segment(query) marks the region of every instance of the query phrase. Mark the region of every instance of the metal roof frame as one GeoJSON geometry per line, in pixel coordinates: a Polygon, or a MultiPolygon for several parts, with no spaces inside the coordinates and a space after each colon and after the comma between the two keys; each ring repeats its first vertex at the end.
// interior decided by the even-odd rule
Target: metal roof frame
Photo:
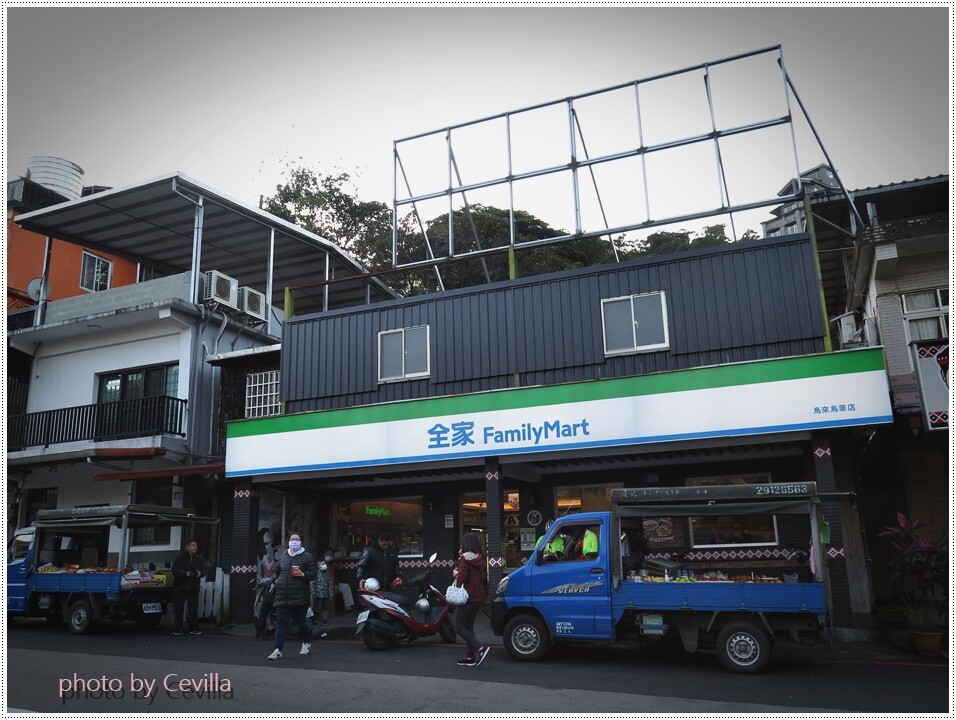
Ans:
{"type": "Polygon", "coordinates": [[[296,293],[296,313],[308,313],[399,297],[335,243],[263,211],[241,203],[177,171],[123,187],[108,190],[20,215],[14,219],[24,229],[154,267],[169,274],[190,271],[197,265],[202,270],[215,269],[267,295],[274,309],[284,307],[284,288],[307,285],[318,277],[329,279],[355,278],[296,293]]]}

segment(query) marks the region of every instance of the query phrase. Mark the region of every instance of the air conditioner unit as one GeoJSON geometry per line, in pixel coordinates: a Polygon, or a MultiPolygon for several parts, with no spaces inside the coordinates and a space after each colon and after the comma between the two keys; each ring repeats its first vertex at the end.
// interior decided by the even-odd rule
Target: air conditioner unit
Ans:
{"type": "Polygon", "coordinates": [[[266,296],[262,293],[252,288],[245,286],[238,288],[238,308],[243,312],[259,320],[266,320],[267,307],[266,296]]]}
{"type": "Polygon", "coordinates": [[[857,347],[863,344],[863,329],[858,324],[858,315],[854,312],[850,312],[837,317],[832,322],[836,323],[838,328],[840,348],[857,347]]]}
{"type": "Polygon", "coordinates": [[[216,270],[209,270],[204,273],[203,294],[203,302],[215,302],[235,309],[238,308],[238,281],[216,270]]]}

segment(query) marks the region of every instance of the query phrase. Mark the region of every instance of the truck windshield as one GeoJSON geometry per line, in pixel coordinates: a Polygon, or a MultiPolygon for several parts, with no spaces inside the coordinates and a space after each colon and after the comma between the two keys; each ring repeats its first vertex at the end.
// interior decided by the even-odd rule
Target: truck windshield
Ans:
{"type": "Polygon", "coordinates": [[[9,558],[11,561],[23,558],[26,555],[34,536],[33,533],[17,534],[11,543],[10,554],[9,558]]]}

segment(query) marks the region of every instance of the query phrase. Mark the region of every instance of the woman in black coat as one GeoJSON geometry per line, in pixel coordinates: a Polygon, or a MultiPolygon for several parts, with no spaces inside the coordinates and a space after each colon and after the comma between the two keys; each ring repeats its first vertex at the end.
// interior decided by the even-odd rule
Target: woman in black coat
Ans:
{"type": "Polygon", "coordinates": [[[285,637],[290,619],[295,620],[302,640],[302,646],[299,654],[305,655],[310,652],[310,641],[311,632],[307,620],[307,611],[311,604],[311,596],[310,583],[317,575],[317,565],[313,556],[301,547],[301,537],[297,532],[289,535],[288,548],[277,557],[274,580],[277,623],[275,648],[267,659],[272,660],[281,659],[285,637]]]}

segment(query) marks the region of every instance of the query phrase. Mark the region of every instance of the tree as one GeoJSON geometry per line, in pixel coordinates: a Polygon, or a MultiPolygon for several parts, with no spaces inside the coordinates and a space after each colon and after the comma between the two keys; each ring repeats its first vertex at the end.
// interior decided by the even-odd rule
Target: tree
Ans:
{"type": "MultiPolygon", "coordinates": [[[[392,212],[390,207],[380,201],[359,201],[350,173],[344,172],[328,175],[318,173],[310,168],[297,167],[288,170],[286,183],[277,185],[275,195],[263,199],[261,206],[263,210],[282,218],[335,243],[371,271],[378,272],[392,267],[392,212]]],[[[418,294],[436,289],[433,272],[429,270],[411,270],[382,276],[382,280],[393,289],[404,295],[418,294]]],[[[399,256],[410,254],[410,245],[415,242],[411,218],[407,216],[398,223],[399,256]]]]}
{"type": "MultiPolygon", "coordinates": [[[[613,252],[608,241],[602,237],[566,241],[558,244],[515,250],[518,276],[524,277],[588,266],[613,261],[613,252]]],[[[480,204],[457,210],[452,215],[456,253],[507,247],[511,243],[509,210],[480,204]]],[[[470,286],[486,282],[505,280],[510,277],[508,253],[502,252],[481,257],[458,260],[442,266],[440,270],[446,288],[470,286]]],[[[566,231],[552,227],[544,221],[525,211],[514,210],[515,244],[567,235],[566,231]]],[[[441,243],[444,250],[447,246],[448,230],[448,214],[432,219],[427,226],[428,236],[432,243],[441,243]]]]}
{"type": "MultiPolygon", "coordinates": [[[[475,204],[452,212],[455,254],[499,248],[502,252],[444,262],[438,266],[396,271],[392,269],[392,209],[382,201],[360,201],[350,173],[322,174],[306,167],[289,168],[286,182],[276,186],[276,194],[263,200],[261,208],[338,244],[371,271],[381,273],[382,281],[404,296],[433,292],[441,287],[452,289],[509,279],[510,217],[508,209],[475,204]]],[[[607,237],[563,241],[559,243],[516,250],[517,275],[523,277],[613,262],[614,253],[607,237]]],[[[447,255],[449,215],[445,214],[423,223],[411,212],[398,220],[397,235],[398,264],[407,264],[447,255]],[[429,255],[426,235],[434,255],[429,255]]],[[[643,240],[615,239],[621,260],[728,244],[724,224],[714,224],[693,237],[690,230],[652,232],[643,240]]],[[[520,244],[569,234],[524,211],[514,210],[515,244],[520,244]]],[[[758,235],[749,229],[741,239],[750,239],[758,235]]]]}
{"type": "MultiPolygon", "coordinates": [[[[429,267],[392,272],[392,210],[380,201],[359,201],[350,173],[321,174],[311,169],[299,167],[288,170],[286,183],[277,185],[275,195],[262,199],[261,208],[336,243],[373,272],[388,271],[380,279],[402,295],[422,294],[440,288],[435,270],[429,267]]],[[[607,239],[586,239],[515,252],[520,273],[524,276],[588,266],[613,260],[613,254],[607,239]]],[[[479,249],[504,248],[510,243],[509,210],[487,206],[475,205],[452,213],[456,253],[479,249]]],[[[425,222],[424,230],[412,212],[399,220],[397,238],[398,262],[402,264],[430,259],[425,241],[426,233],[435,257],[447,255],[448,214],[425,222]]],[[[503,251],[483,258],[462,259],[441,264],[438,269],[445,289],[509,279],[509,262],[507,253],[503,251]]],[[[515,239],[517,243],[565,235],[566,231],[554,228],[527,212],[515,210],[515,239]]]]}

